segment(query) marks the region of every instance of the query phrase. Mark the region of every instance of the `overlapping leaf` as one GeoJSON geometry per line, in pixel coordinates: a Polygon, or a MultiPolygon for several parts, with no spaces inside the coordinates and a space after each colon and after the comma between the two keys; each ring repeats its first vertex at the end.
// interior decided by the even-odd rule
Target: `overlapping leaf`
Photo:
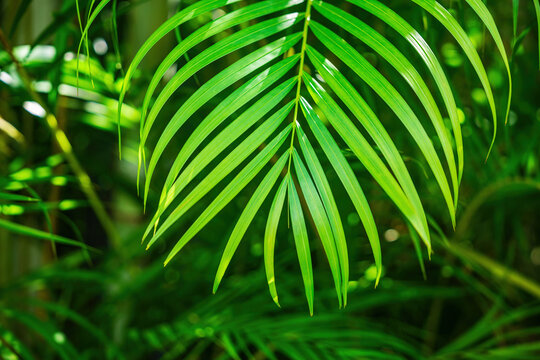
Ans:
{"type": "MultiPolygon", "coordinates": [[[[158,207],[144,235],[150,247],[193,207],[215,189],[219,191],[206,208],[190,225],[167,257],[166,264],[210,221],[256,178],[258,183],[232,231],[218,268],[213,291],[218,287],[234,254],[256,213],[269,210],[264,239],[264,259],[270,294],[278,305],[274,266],[274,250],[280,221],[286,202],[288,222],[291,226],[309,307],[312,313],[314,296],[310,240],[313,236],[320,238],[333,277],[340,306],[346,304],[349,269],[347,243],[337,200],[327,173],[333,171],[345,189],[364,226],[373,254],[379,277],[382,269],[382,258],[378,232],[369,203],[348,160],[341,152],[340,144],[345,143],[410,224],[419,256],[419,239],[431,250],[431,242],[424,206],[394,138],[360,94],[359,84],[366,83],[390,109],[418,147],[439,187],[441,200],[446,204],[451,222],[455,225],[455,215],[464,161],[464,150],[455,96],[436,54],[420,34],[404,19],[378,0],[349,0],[355,12],[348,12],[324,1],[302,0],[263,1],[244,4],[234,0],[200,0],[179,12],[161,25],[140,48],[127,71],[120,96],[119,113],[135,71],[147,53],[165,36],[179,26],[208,12],[223,8],[224,15],[208,21],[177,44],[157,68],[150,82],[142,104],[140,167],[146,162],[146,148],[151,147],[144,189],[145,205],[158,167],[164,162],[164,153],[187,122],[195,122],[194,114],[206,110],[206,116],[187,134],[161,187],[158,207]],[[405,95],[352,45],[354,39],[363,42],[400,74],[422,105],[433,129],[424,124],[424,115],[414,111],[409,96],[405,95]],[[164,119],[164,131],[157,132],[163,110],[179,88],[202,70],[210,67],[214,75],[181,103],[171,119],[164,119]],[[378,31],[355,16],[360,10],[374,15],[404,38],[424,62],[418,64],[378,31]],[[190,50],[226,30],[233,33],[206,47],[179,69],[152,101],[161,81],[168,69],[190,50]],[[236,53],[243,54],[227,67],[214,70],[216,61],[236,53]],[[441,157],[429,133],[434,130],[441,145],[441,157]],[[424,76],[426,67],[434,82],[433,90],[424,76]],[[155,146],[150,141],[152,134],[159,135],[155,146]],[[447,113],[451,124],[448,129],[443,119],[447,113]],[[235,26],[247,23],[241,30],[231,31],[235,26]],[[267,198],[272,198],[270,210],[265,205],[267,198]]],[[[455,39],[470,61],[485,91],[496,130],[498,118],[494,95],[482,61],[464,29],[441,4],[433,0],[412,0],[442,24],[455,39]]],[[[511,98],[511,75],[502,39],[486,5],[478,0],[466,0],[491,34],[508,71],[509,89],[507,117],[511,98]]],[[[109,0],[102,0],[89,15],[81,43],[85,41],[89,26],[109,0]]]]}

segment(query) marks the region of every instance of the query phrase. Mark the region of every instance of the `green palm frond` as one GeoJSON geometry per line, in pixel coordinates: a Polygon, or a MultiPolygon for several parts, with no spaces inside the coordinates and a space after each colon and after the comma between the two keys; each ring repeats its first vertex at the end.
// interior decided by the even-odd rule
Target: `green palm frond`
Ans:
{"type": "MultiPolygon", "coordinates": [[[[339,144],[345,143],[359,161],[401,212],[408,223],[431,253],[431,242],[426,213],[417,188],[398,148],[397,141],[361,94],[358,79],[379,96],[403,126],[422,154],[438,186],[453,226],[464,164],[464,151],[457,105],[451,85],[435,52],[413,26],[386,5],[376,0],[349,0],[348,8],[371,14],[398,33],[420,57],[420,63],[404,53],[381,33],[349,12],[326,1],[300,0],[268,0],[246,4],[237,0],[200,0],[169,18],[140,47],[125,75],[119,100],[118,119],[131,81],[142,60],[165,36],[183,24],[202,15],[225,7],[229,11],[214,19],[208,19],[167,54],[152,76],[143,100],[140,128],[139,173],[144,165],[146,177],[143,193],[145,206],[156,169],[162,164],[165,150],[174,147],[174,138],[200,109],[213,108],[187,135],[187,140],[179,147],[160,192],[159,205],[144,235],[149,248],[205,196],[220,191],[210,204],[182,235],[166,259],[166,264],[210,221],[255,178],[262,178],[239,218],[226,246],[214,284],[216,290],[244,234],[267,198],[273,198],[264,237],[264,256],[270,292],[276,304],[278,300],[273,264],[277,229],[285,204],[296,246],[310,311],[313,307],[313,279],[308,229],[318,235],[329,263],[340,305],[346,305],[349,271],[347,243],[331,180],[325,174],[332,168],[345,189],[360,218],[368,236],[379,277],[381,273],[382,261],[378,232],[369,203],[348,160],[342,153],[339,144]],[[412,99],[358,51],[356,41],[362,42],[400,74],[420,102],[431,123],[429,127],[421,122],[422,115],[410,105],[412,99]],[[192,93],[158,132],[158,118],[174,93],[202,70],[211,67],[213,76],[192,93]],[[180,68],[155,97],[156,91],[168,69],[195,47],[204,49],[180,68]],[[214,69],[216,62],[236,53],[236,60],[223,69],[214,69]],[[208,46],[206,40],[226,31],[231,34],[208,46]],[[427,67],[434,85],[432,90],[421,72],[427,67]],[[434,129],[442,154],[438,152],[429,134],[434,129]],[[147,157],[146,150],[152,137],[159,139],[147,157]],[[444,114],[449,114],[449,125],[445,125],[444,114]],[[307,218],[314,220],[308,227],[307,218]]],[[[444,6],[433,0],[411,0],[414,4],[433,16],[455,39],[469,60],[486,94],[493,121],[495,139],[498,118],[495,98],[483,63],[467,33],[444,6]]],[[[507,117],[512,93],[510,69],[501,36],[487,7],[481,0],[466,0],[492,37],[508,72],[509,87],[507,117]]],[[[85,43],[89,27],[110,0],[101,0],[88,17],[79,48],[85,43]]]]}

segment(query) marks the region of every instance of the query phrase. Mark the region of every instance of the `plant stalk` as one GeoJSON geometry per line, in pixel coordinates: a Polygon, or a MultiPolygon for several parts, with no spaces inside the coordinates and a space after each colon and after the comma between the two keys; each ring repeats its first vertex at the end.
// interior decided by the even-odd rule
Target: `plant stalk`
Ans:
{"type": "Polygon", "coordinates": [[[301,91],[303,71],[304,67],[307,42],[308,31],[311,13],[312,1],[314,0],[307,0],[306,10],[305,15],[305,19],[303,31],[302,44],[301,48],[299,69],[298,74],[297,89],[296,93],[294,113],[292,134],[291,135],[291,140],[289,152],[288,172],[290,172],[291,163],[292,159],[293,147],[298,120],[298,113],[301,91]]]}

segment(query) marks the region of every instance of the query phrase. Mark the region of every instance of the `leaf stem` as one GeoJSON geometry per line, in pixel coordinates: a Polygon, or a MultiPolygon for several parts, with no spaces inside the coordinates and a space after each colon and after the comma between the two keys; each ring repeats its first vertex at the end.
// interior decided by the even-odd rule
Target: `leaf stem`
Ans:
{"type": "Polygon", "coordinates": [[[307,0],[303,33],[302,43],[300,57],[300,62],[298,74],[298,78],[296,95],[295,102],[293,124],[290,147],[289,151],[288,172],[290,172],[291,163],[293,151],[293,147],[296,131],[298,120],[298,112],[300,99],[302,80],[304,66],[308,32],[309,22],[310,22],[311,10],[313,0],[307,0]]]}

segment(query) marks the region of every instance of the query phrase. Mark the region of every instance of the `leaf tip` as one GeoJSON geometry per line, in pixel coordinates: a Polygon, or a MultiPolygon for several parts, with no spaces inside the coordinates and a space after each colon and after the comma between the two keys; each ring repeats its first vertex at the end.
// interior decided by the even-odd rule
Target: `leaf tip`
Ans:
{"type": "Polygon", "coordinates": [[[212,293],[215,294],[216,294],[220,284],[220,281],[221,279],[216,278],[213,285],[212,293]]]}
{"type": "Polygon", "coordinates": [[[379,273],[377,277],[374,285],[374,289],[377,289],[378,286],[380,281],[381,274],[379,273]]]}

